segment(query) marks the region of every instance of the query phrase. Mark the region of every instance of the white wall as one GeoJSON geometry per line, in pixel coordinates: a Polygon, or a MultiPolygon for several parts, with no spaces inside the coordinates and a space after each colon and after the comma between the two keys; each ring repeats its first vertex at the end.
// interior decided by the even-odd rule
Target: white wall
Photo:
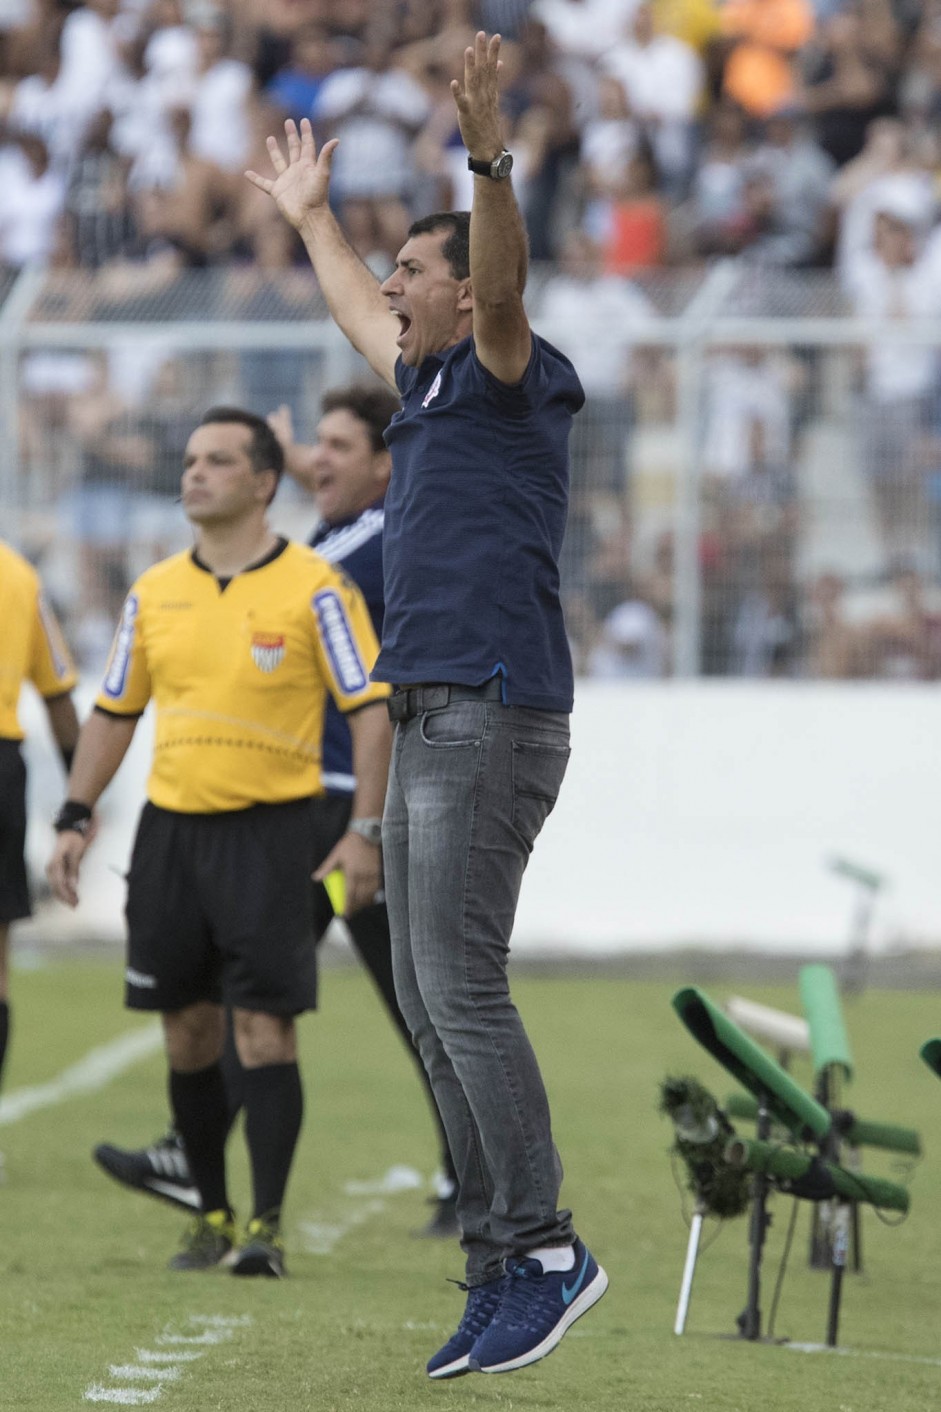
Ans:
{"type": "MultiPolygon", "coordinates": [[[[559,803],[538,842],[524,885],[516,932],[518,949],[608,952],[687,945],[832,952],[846,948],[856,894],[855,886],[832,872],[828,860],[838,854],[885,875],[889,885],[878,896],[873,937],[877,948],[941,945],[941,692],[932,686],[715,683],[579,684],[573,727],[573,757],[559,803]]],[[[124,871],[146,771],[147,722],[103,808],[103,827],[85,868],[83,905],[72,918],[49,908],[23,931],[120,937],[124,871]]],[[[48,819],[61,795],[61,780],[42,731],[42,708],[26,703],[32,800],[30,858],[40,866],[49,848],[48,819]]]]}

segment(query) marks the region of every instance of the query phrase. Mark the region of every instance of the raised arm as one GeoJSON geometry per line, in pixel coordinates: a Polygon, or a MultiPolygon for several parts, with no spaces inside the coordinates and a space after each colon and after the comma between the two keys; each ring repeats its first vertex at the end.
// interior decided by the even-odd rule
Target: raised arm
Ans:
{"type": "Polygon", "coordinates": [[[365,357],[376,373],[395,390],[394,368],[397,357],[398,324],[381,293],[376,279],[351,248],[329,207],[329,176],[337,139],[326,142],[318,154],[309,120],[302,119],[299,130],[290,118],[285,123],[287,157],[274,136],[268,136],[267,147],[276,176],[269,179],[249,170],[245,175],[254,185],[271,196],[283,217],[298,231],[304,243],[333,319],[354,347],[365,357]]]}
{"type": "MultiPolygon", "coordinates": [[[[127,718],[108,715],[100,711],[93,711],[81,729],[67,786],[68,802],[86,806],[91,810],[119,767],[130,745],[137,723],[137,716],[127,718]]],[[[71,827],[57,833],[55,848],[46,871],[55,895],[69,906],[75,907],[79,901],[77,888],[80,863],[90,839],[71,827]]]]}
{"type": "MultiPolygon", "coordinates": [[[[499,180],[475,174],[470,226],[470,270],[473,299],[473,335],[478,359],[500,381],[511,384],[521,380],[531,356],[531,332],[523,302],[528,264],[528,246],[524,224],[509,178],[499,180]]],[[[465,49],[463,81],[453,79],[451,86],[463,141],[472,159],[490,162],[503,151],[497,85],[501,36],[478,32],[473,46],[465,49]]]]}
{"type": "Polygon", "coordinates": [[[284,455],[285,469],[289,475],[311,494],[315,494],[316,455],[313,446],[297,443],[294,439],[293,419],[290,407],[286,404],[281,404],[276,410],[269,414],[266,420],[280,443],[284,455]]]}

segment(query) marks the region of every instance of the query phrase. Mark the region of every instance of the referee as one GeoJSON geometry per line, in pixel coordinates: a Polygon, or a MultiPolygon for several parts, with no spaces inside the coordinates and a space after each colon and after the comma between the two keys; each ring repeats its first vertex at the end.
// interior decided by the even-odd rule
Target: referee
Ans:
{"type": "MultiPolygon", "coordinates": [[[[315,445],[295,443],[290,410],[285,405],[267,418],[284,450],[286,471],[315,498],[322,517],[310,541],[316,551],[352,579],[364,596],[377,637],[381,639],[384,611],[382,542],[385,498],[392,463],[382,435],[400,406],[399,399],[383,386],[355,384],[333,389],[323,397],[315,445]]],[[[415,1047],[395,995],[388,913],[383,894],[345,918],[352,942],[374,982],[391,1019],[404,1040],[428,1096],[438,1132],[440,1169],[433,1213],[418,1235],[450,1239],[460,1234],[456,1215],[457,1176],[425,1068],[415,1047]]],[[[198,1204],[182,1143],[173,1129],[146,1148],[126,1149],[107,1143],[97,1145],[94,1156],[103,1169],[121,1183],[186,1208],[198,1204]]],[[[356,788],[349,725],[331,697],[325,714],[321,775],[326,792],[312,806],[330,845],[342,837],[349,823],[356,788]]],[[[227,1038],[223,1066],[232,1123],[242,1105],[242,1070],[227,1038]]],[[[325,887],[314,885],[314,936],[321,939],[333,918],[333,910],[325,887]]]]}
{"type": "Polygon", "coordinates": [[[29,563],[6,544],[0,541],[0,611],[4,627],[0,637],[0,1077],[10,1035],[9,966],[9,937],[11,923],[29,916],[31,911],[24,852],[26,835],[26,772],[20,746],[25,734],[18,719],[18,704],[23,681],[29,681],[42,697],[53,734],[68,771],[80,730],[70,692],[76,684],[76,673],[54,615],[44,599],[38,575],[29,563]]]}
{"type": "Polygon", "coordinates": [[[368,681],[378,645],[360,592],[311,550],[273,534],[266,513],[284,465],[281,445],[264,420],[237,408],[216,408],[207,413],[186,444],[181,501],[195,531],[195,550],[164,560],[141,576],[128,595],[97,705],[79,740],[49,873],[56,895],[73,907],[90,811],[121,763],[148,700],[156,707],[152,769],[128,875],[126,1005],[163,1013],[171,1106],[202,1204],[187,1243],[169,1264],[183,1270],[208,1268],[229,1257],[237,1241],[224,1164],[229,1110],[220,1066],[227,1004],[231,1005],[237,1051],[243,1068],[245,1120],[255,1202],[245,1242],[231,1262],[236,1275],[283,1275],[280,1213],[303,1114],[294,1017],[316,1004],[316,964],[309,874],[344,870],[349,912],[371,901],[381,884],[380,855],[371,824],[382,812],[389,758],[388,689],[368,681]],[[358,780],[347,831],[333,847],[318,825],[310,800],[322,794],[320,745],[327,696],[347,715],[358,780]]]}

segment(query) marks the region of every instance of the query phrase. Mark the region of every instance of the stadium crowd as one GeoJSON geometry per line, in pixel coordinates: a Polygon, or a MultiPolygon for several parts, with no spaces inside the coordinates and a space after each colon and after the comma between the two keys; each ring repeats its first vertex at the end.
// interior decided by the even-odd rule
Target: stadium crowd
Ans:
{"type": "Polygon", "coordinates": [[[347,234],[363,258],[388,263],[416,211],[467,206],[470,186],[448,90],[450,76],[476,26],[498,26],[504,35],[503,116],[534,260],[559,258],[566,232],[578,226],[600,242],[607,271],[621,273],[745,252],[770,264],[805,268],[837,259],[855,201],[877,177],[892,172],[911,176],[908,217],[930,225],[941,99],[941,15],[932,0],[452,0],[393,0],[377,7],[362,0],[87,0],[19,0],[3,9],[0,55],[4,133],[0,259],[9,266],[37,263],[98,267],[114,260],[170,258],[187,268],[233,260],[292,260],[296,251],[274,237],[272,212],[240,178],[283,118],[310,116],[320,137],[340,136],[334,199],[347,234]]]}
{"type": "MultiPolygon", "coordinates": [[[[576,429],[572,514],[565,568],[570,625],[581,672],[654,677],[670,672],[673,610],[670,531],[638,507],[639,464],[655,430],[676,417],[675,369],[643,340],[645,325],[665,313],[678,274],[730,257],[770,284],[788,272],[829,272],[844,312],[893,319],[938,312],[941,301],[941,238],[935,225],[941,103],[941,7],[932,0],[674,0],[356,0],[88,0],[15,0],[0,17],[0,267],[95,271],[92,317],[119,318],[139,291],[164,292],[194,270],[222,277],[229,308],[288,318],[319,312],[300,242],[242,172],[265,165],[264,139],[288,118],[311,117],[318,140],[339,137],[331,194],[352,247],[379,276],[387,273],[410,220],[426,210],[469,207],[471,182],[447,84],[476,27],[504,34],[502,96],[506,140],[538,275],[530,284],[531,311],[575,360],[589,397],[576,429]]],[[[941,429],[938,358],[932,347],[869,348],[853,368],[859,454],[880,534],[882,591],[865,597],[832,566],[799,576],[797,543],[803,510],[797,470],[802,435],[823,406],[814,359],[730,348],[712,360],[704,396],[703,669],[745,675],[938,676],[933,654],[894,649],[912,610],[912,577],[925,615],[936,615],[941,429]],[[844,588],[852,599],[844,649],[821,648],[843,620],[844,588]]],[[[140,563],[126,563],[128,542],[159,553],[181,431],[208,393],[205,370],[183,354],[144,368],[121,353],[25,369],[24,449],[45,472],[71,443],[65,500],[73,533],[91,555],[74,638],[92,661],[102,647],[94,623],[106,621],[140,563]]],[[[241,398],[261,415],[287,400],[304,422],[304,359],[281,357],[281,382],[243,357],[241,398]]]]}

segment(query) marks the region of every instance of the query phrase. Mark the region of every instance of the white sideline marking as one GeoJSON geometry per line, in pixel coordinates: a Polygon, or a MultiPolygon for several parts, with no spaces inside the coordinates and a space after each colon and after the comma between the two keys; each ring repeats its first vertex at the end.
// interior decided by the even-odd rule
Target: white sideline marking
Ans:
{"type": "Polygon", "coordinates": [[[138,1381],[143,1382],[178,1381],[182,1374],[183,1368],[170,1364],[159,1366],[143,1366],[132,1364],[126,1365],[109,1365],[109,1376],[116,1379],[124,1379],[134,1382],[138,1381]]]}
{"type": "MultiPolygon", "coordinates": [[[[109,1377],[134,1382],[154,1382],[157,1386],[150,1388],[128,1386],[108,1387],[98,1383],[90,1385],[83,1394],[83,1401],[124,1406],[137,1406],[155,1403],[160,1397],[166,1384],[180,1381],[185,1369],[179,1365],[204,1357],[203,1351],[181,1351],[175,1348],[172,1352],[136,1349],[139,1364],[109,1365],[109,1377]]],[[[252,1316],[189,1315],[186,1322],[204,1329],[202,1334],[190,1336],[173,1332],[173,1326],[168,1326],[154,1341],[159,1344],[186,1344],[215,1345],[232,1338],[234,1329],[251,1326],[252,1316]]]]}
{"type": "Polygon", "coordinates": [[[139,1363],[153,1365],[170,1363],[175,1364],[194,1361],[204,1356],[201,1351],[156,1351],[136,1348],[135,1355],[139,1363]]]}
{"type": "Polygon", "coordinates": [[[157,1344],[178,1345],[195,1345],[208,1346],[220,1344],[232,1338],[232,1330],[228,1328],[220,1328],[218,1329],[209,1329],[198,1335],[185,1335],[166,1332],[157,1336],[156,1340],[157,1344]]]}
{"type": "Polygon", "coordinates": [[[77,1094],[87,1094],[103,1088],[125,1069],[156,1052],[162,1045],[162,1031],[157,1023],[127,1032],[111,1042],[92,1049],[78,1062],[62,1071],[56,1078],[45,1084],[15,1090],[0,1099],[0,1126],[13,1123],[35,1111],[56,1105],[77,1094]]]}
{"type": "Polygon", "coordinates": [[[251,1327],[253,1321],[252,1316],[248,1315],[233,1316],[203,1315],[192,1315],[188,1317],[190,1323],[205,1327],[230,1329],[251,1327]]]}
{"type": "Polygon", "coordinates": [[[820,1353],[847,1357],[886,1361],[891,1361],[941,1367],[941,1358],[888,1352],[873,1350],[864,1350],[811,1343],[794,1342],[782,1345],[786,1348],[803,1353],[820,1353]]]}
{"type": "Polygon", "coordinates": [[[425,1183],[420,1173],[408,1166],[395,1165],[379,1177],[365,1180],[349,1180],[342,1186],[346,1197],[371,1197],[372,1199],[351,1207],[345,1215],[335,1218],[315,1213],[297,1224],[303,1250],[309,1254],[329,1255],[348,1233],[385,1209],[387,1203],[384,1197],[423,1187],[425,1183]]]}
{"type": "Polygon", "coordinates": [[[83,1401],[95,1403],[108,1403],[123,1406],[136,1406],[155,1403],[161,1395],[162,1387],[149,1390],[130,1388],[108,1388],[95,1384],[88,1388],[83,1395],[83,1401]]]}
{"type": "Polygon", "coordinates": [[[403,1191],[416,1189],[424,1186],[424,1180],[419,1172],[409,1166],[398,1165],[391,1167],[381,1178],[368,1180],[350,1180],[345,1183],[343,1189],[346,1194],[356,1196],[374,1196],[396,1194],[403,1191]]]}
{"type": "Polygon", "coordinates": [[[345,1219],[333,1222],[310,1219],[302,1220],[298,1225],[302,1240],[303,1249],[308,1253],[322,1255],[330,1254],[343,1237],[374,1215],[382,1212],[385,1208],[385,1201],[371,1201],[349,1213],[345,1219]]]}

